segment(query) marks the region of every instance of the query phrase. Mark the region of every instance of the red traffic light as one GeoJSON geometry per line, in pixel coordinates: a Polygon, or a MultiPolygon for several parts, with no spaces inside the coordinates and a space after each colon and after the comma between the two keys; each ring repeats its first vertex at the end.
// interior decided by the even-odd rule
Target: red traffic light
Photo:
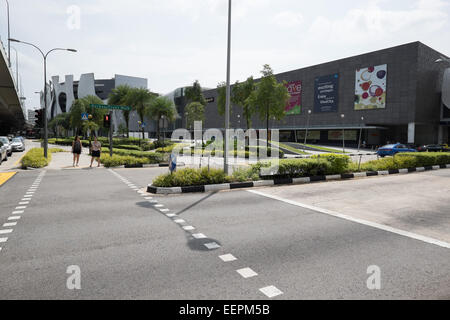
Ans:
{"type": "Polygon", "coordinates": [[[111,124],[111,120],[110,115],[104,115],[104,127],[106,128],[110,128],[111,124]]]}

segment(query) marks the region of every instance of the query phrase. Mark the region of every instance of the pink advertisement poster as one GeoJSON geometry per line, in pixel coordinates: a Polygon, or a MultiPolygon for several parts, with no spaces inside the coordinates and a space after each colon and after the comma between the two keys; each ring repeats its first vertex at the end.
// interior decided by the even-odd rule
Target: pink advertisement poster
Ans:
{"type": "Polygon", "coordinates": [[[286,114],[288,115],[292,115],[301,114],[302,90],[302,81],[293,81],[295,82],[290,82],[286,84],[286,86],[290,95],[290,99],[285,109],[286,114]]]}

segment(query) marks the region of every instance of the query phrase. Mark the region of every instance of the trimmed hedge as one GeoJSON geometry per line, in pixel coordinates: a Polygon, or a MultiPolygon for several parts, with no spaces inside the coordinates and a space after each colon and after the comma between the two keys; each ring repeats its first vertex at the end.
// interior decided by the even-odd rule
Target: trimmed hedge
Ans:
{"type": "Polygon", "coordinates": [[[22,168],[25,169],[29,167],[30,168],[42,168],[48,166],[48,165],[51,161],[52,157],[52,153],[63,152],[64,152],[64,150],[57,148],[49,148],[48,151],[48,158],[44,158],[44,149],[42,148],[31,148],[21,160],[22,168]]]}
{"type": "MultiPolygon", "coordinates": [[[[149,152],[140,151],[126,150],[113,148],[113,155],[124,156],[131,156],[131,157],[147,159],[146,165],[147,164],[154,164],[168,161],[168,155],[159,153],[149,152]]],[[[109,154],[109,148],[102,148],[102,154],[109,154]]]]}
{"type": "Polygon", "coordinates": [[[186,168],[176,171],[171,174],[166,174],[158,176],[153,182],[153,185],[157,187],[177,187],[192,186],[210,184],[219,184],[231,182],[231,178],[226,175],[223,170],[213,169],[208,170],[207,168],[199,169],[186,168]]]}
{"type": "Polygon", "coordinates": [[[122,156],[114,154],[111,158],[108,153],[107,154],[102,153],[101,158],[101,162],[104,166],[108,168],[111,167],[115,167],[125,165],[149,164],[155,163],[150,160],[146,158],[139,158],[131,156],[122,156]]]}

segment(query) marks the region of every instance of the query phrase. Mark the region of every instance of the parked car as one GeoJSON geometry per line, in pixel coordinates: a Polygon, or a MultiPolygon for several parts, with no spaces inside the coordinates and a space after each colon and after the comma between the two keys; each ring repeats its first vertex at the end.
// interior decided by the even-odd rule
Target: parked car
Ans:
{"type": "Polygon", "coordinates": [[[8,157],[11,156],[13,151],[12,150],[12,146],[10,141],[9,141],[8,137],[4,136],[0,136],[0,140],[3,144],[7,146],[7,151],[8,157]]]}
{"type": "Polygon", "coordinates": [[[7,147],[1,140],[0,142],[0,164],[4,161],[6,161],[8,157],[7,152],[7,147]]]}
{"type": "Polygon", "coordinates": [[[21,139],[17,137],[15,139],[14,137],[11,144],[12,146],[12,151],[17,151],[21,152],[25,151],[25,145],[22,139],[21,139]]]}
{"type": "Polygon", "coordinates": [[[440,152],[445,151],[445,149],[444,145],[436,144],[431,144],[427,145],[423,145],[418,148],[418,151],[421,152],[440,152]]]}
{"type": "Polygon", "coordinates": [[[380,157],[391,156],[401,152],[417,152],[417,150],[416,149],[408,148],[406,145],[398,143],[394,144],[386,145],[378,149],[377,153],[380,157]]]}

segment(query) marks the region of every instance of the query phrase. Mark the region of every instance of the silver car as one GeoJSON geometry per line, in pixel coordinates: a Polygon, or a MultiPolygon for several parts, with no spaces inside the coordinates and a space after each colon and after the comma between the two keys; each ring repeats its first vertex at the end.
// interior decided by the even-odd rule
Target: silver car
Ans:
{"type": "Polygon", "coordinates": [[[13,151],[12,152],[12,147],[11,143],[8,138],[9,137],[4,136],[0,136],[0,140],[7,148],[7,154],[9,158],[11,156],[13,151]]]}
{"type": "Polygon", "coordinates": [[[7,146],[2,143],[4,142],[0,141],[0,164],[4,161],[6,161],[8,157],[7,154],[7,146]]]}
{"type": "Polygon", "coordinates": [[[16,151],[21,152],[25,151],[25,145],[22,139],[18,137],[14,138],[13,138],[11,143],[12,147],[12,151],[16,151]]]}

